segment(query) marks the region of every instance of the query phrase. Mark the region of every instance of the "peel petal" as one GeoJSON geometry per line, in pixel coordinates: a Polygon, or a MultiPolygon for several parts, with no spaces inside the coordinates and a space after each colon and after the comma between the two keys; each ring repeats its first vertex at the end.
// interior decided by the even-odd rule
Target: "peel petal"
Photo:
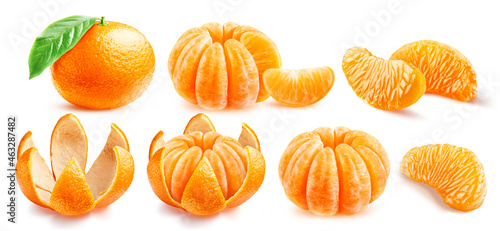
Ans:
{"type": "Polygon", "coordinates": [[[199,132],[206,133],[211,131],[215,132],[216,131],[210,119],[205,114],[201,113],[198,114],[191,118],[186,127],[183,134],[189,134],[196,131],[201,131],[199,132]]]}
{"type": "Polygon", "coordinates": [[[154,153],[155,155],[156,151],[165,146],[165,141],[163,137],[164,136],[164,132],[163,131],[159,131],[155,136],[152,141],[150,146],[149,153],[149,161],[152,157],[154,153]]]}
{"type": "Polygon", "coordinates": [[[164,161],[165,157],[168,153],[166,148],[162,148],[156,152],[152,157],[147,166],[147,171],[149,182],[155,194],[164,202],[170,205],[175,207],[182,208],[182,206],[171,197],[169,191],[165,182],[164,165],[164,161]]]}
{"type": "Polygon", "coordinates": [[[66,114],[65,116],[61,117],[55,126],[51,138],[50,153],[52,170],[56,181],[73,156],[79,164],[80,169],[85,170],[88,150],[88,144],[85,132],[79,120],[72,114],[66,114]]]}
{"type": "Polygon", "coordinates": [[[59,213],[66,215],[78,215],[83,214],[93,209],[95,205],[93,197],[82,170],[80,168],[76,157],[72,157],[60,175],[55,185],[50,198],[50,206],[59,213]]]}
{"type": "Polygon", "coordinates": [[[96,208],[106,207],[114,202],[120,198],[127,190],[131,184],[133,179],[135,166],[133,158],[131,154],[125,149],[116,145],[113,149],[117,159],[118,160],[116,164],[117,165],[116,170],[115,176],[111,185],[104,193],[104,194],[97,199],[95,203],[96,208]]]}
{"type": "Polygon", "coordinates": [[[239,143],[244,147],[249,146],[259,151],[260,152],[261,151],[260,147],[260,143],[257,136],[253,130],[245,123],[243,123],[242,126],[242,130],[238,139],[239,143]]]}
{"type": "MultiPolygon", "coordinates": [[[[133,160],[128,151],[129,149],[129,145],[126,137],[119,127],[114,124],[111,125],[111,130],[106,143],[102,151],[95,161],[86,175],[86,178],[94,199],[96,203],[101,201],[103,196],[108,193],[114,183],[123,184],[127,189],[131,180],[123,180],[126,182],[116,182],[116,178],[127,177],[133,178],[133,170],[134,172],[133,160]],[[121,160],[116,150],[114,150],[115,147],[119,147],[125,150],[128,155],[124,154],[123,160],[121,160]],[[125,161],[123,167],[121,164],[122,161],[125,161]],[[128,185],[124,184],[128,182],[128,185]]],[[[99,206],[103,207],[104,203],[99,206]]],[[[110,204],[111,203],[107,203],[106,206],[110,204]]]]}
{"type": "Polygon", "coordinates": [[[32,147],[22,154],[17,163],[16,168],[17,179],[22,192],[31,201],[36,204],[50,209],[51,208],[49,204],[50,196],[56,182],[55,182],[52,174],[48,167],[36,148],[32,147]]]}
{"type": "Polygon", "coordinates": [[[242,204],[252,197],[257,191],[263,183],[265,172],[265,161],[263,156],[260,151],[250,146],[246,146],[245,149],[247,152],[248,157],[248,161],[247,174],[243,183],[243,184],[233,197],[230,198],[227,202],[227,207],[231,208],[236,207],[242,204]]]}
{"type": "Polygon", "coordinates": [[[226,201],[218,182],[215,174],[207,158],[203,157],[193,173],[186,186],[181,201],[182,207],[188,211],[196,215],[208,215],[219,212],[226,207],[226,201]]]}
{"type": "Polygon", "coordinates": [[[32,132],[30,131],[28,131],[21,139],[19,142],[18,146],[17,159],[19,160],[22,154],[27,150],[33,147],[35,147],[34,143],[32,139],[32,132]]]}

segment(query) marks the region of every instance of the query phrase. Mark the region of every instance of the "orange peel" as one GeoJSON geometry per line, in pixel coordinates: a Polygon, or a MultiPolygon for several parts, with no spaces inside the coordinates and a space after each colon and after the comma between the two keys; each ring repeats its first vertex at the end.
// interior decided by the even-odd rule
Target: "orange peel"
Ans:
{"type": "Polygon", "coordinates": [[[190,120],[183,135],[177,136],[165,142],[163,137],[164,133],[160,131],[154,138],[150,147],[150,160],[147,167],[148,179],[153,190],[158,197],[168,205],[182,209],[196,215],[208,215],[216,213],[228,207],[236,207],[242,204],[252,197],[260,187],[263,181],[265,173],[265,161],[260,149],[260,145],[257,137],[253,131],[248,125],[244,124],[239,140],[217,133],[210,120],[206,115],[200,113],[190,120]]]}
{"type": "Polygon", "coordinates": [[[129,145],[126,137],[119,127],[113,124],[105,146],[88,172],[85,175],[85,167],[87,156],[87,139],[82,126],[78,119],[73,114],[67,114],[58,121],[52,134],[51,143],[51,160],[52,172],[48,167],[36,148],[32,139],[32,134],[30,130],[24,135],[19,144],[18,154],[19,158],[16,166],[19,183],[21,190],[28,199],[36,204],[56,211],[62,214],[71,216],[84,214],[95,208],[106,207],[118,199],[128,188],[132,181],[134,173],[134,161],[132,156],[129,152],[129,145]]]}

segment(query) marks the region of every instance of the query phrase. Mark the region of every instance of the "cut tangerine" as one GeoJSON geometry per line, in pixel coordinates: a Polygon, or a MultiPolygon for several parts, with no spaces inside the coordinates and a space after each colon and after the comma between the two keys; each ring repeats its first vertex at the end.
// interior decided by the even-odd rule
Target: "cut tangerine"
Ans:
{"type": "Polygon", "coordinates": [[[264,86],[271,96],[274,99],[281,104],[288,106],[297,107],[305,106],[313,104],[325,97],[332,87],[334,83],[334,71],[329,67],[323,67],[311,68],[298,70],[280,69],[270,69],[265,72],[263,78],[264,86]]]}
{"type": "Polygon", "coordinates": [[[482,204],[486,195],[487,188],[484,170],[483,166],[474,153],[468,149],[448,144],[437,144],[435,145],[428,145],[411,149],[403,158],[400,164],[400,171],[415,181],[425,183],[437,191],[443,199],[445,204],[454,209],[466,212],[472,210],[479,208],[482,204]]]}
{"type": "Polygon", "coordinates": [[[426,80],[427,92],[433,93],[462,101],[470,101],[475,97],[477,90],[476,74],[469,60],[458,50],[446,44],[430,40],[422,40],[406,44],[391,55],[391,60],[402,60],[415,66],[422,72],[426,80]]]}
{"type": "Polygon", "coordinates": [[[367,49],[359,47],[354,47],[347,50],[343,58],[342,67],[349,84],[355,92],[357,96],[373,107],[386,110],[393,110],[405,108],[417,102],[424,93],[426,88],[425,79],[420,71],[414,65],[398,60],[385,60],[372,55],[367,49]]]}

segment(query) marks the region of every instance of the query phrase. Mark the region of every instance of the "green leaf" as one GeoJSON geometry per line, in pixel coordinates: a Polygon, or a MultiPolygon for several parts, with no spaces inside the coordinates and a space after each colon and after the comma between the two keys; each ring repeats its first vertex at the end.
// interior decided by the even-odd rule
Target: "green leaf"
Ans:
{"type": "Polygon", "coordinates": [[[87,16],[79,16],[77,15],[64,18],[53,23],[46,28],[36,39],[31,49],[28,62],[29,62],[30,75],[29,80],[41,74],[44,70],[55,62],[64,54],[73,48],[87,31],[94,25],[96,18],[87,16]]]}

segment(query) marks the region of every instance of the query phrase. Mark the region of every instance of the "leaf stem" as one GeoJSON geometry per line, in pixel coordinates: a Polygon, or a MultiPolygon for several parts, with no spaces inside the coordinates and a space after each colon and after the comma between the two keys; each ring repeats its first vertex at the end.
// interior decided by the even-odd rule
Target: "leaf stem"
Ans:
{"type": "Polygon", "coordinates": [[[106,18],[103,16],[101,16],[100,21],[101,21],[98,25],[102,26],[103,25],[107,25],[107,24],[104,19],[106,18]]]}

